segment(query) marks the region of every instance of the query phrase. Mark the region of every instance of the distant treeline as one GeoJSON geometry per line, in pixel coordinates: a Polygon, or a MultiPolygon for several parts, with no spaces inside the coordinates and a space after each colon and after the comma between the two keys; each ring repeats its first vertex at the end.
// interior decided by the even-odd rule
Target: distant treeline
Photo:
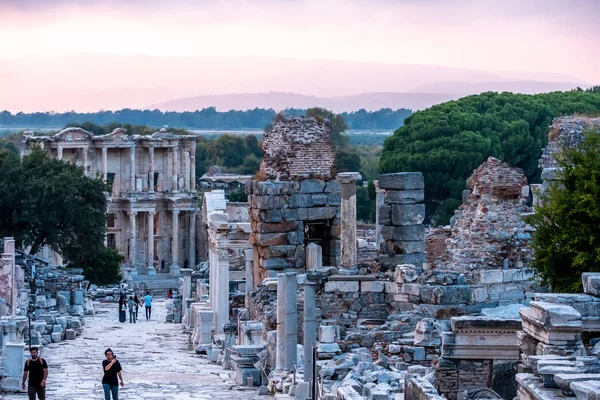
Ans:
{"type": "MultiPolygon", "coordinates": [[[[42,112],[13,114],[7,111],[0,112],[0,126],[12,126],[37,128],[42,127],[60,127],[73,123],[90,122],[99,125],[105,125],[113,122],[134,125],[144,125],[155,127],[167,126],[178,128],[219,130],[254,129],[262,129],[271,123],[276,114],[275,110],[254,108],[254,110],[218,112],[214,106],[199,111],[189,112],[164,112],[157,110],[140,110],[124,109],[117,111],[104,111],[93,113],[78,113],[74,112],[58,113],[42,112]]],[[[406,109],[393,110],[386,108],[376,111],[367,111],[363,109],[349,113],[345,112],[341,114],[350,129],[389,130],[394,130],[403,125],[404,119],[412,115],[412,110],[406,109]]],[[[304,115],[306,110],[299,109],[287,109],[282,112],[287,115],[304,115]]]]}

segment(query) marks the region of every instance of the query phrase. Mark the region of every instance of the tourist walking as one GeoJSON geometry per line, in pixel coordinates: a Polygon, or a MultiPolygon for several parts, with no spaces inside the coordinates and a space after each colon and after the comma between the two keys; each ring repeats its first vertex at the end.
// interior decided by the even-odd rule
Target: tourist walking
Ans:
{"type": "Polygon", "coordinates": [[[141,304],[141,302],[138,297],[136,293],[134,296],[135,310],[135,315],[136,321],[138,318],[138,313],[139,307],[141,304]]]}
{"type": "Polygon", "coordinates": [[[144,298],[145,304],[146,318],[148,321],[151,317],[151,313],[152,297],[149,292],[146,292],[146,296],[144,298]]]}
{"type": "Polygon", "coordinates": [[[123,296],[122,296],[119,301],[119,320],[122,324],[123,323],[126,321],[126,315],[127,305],[126,298],[123,296]]]}
{"type": "Polygon", "coordinates": [[[45,400],[46,379],[48,374],[48,367],[46,362],[43,358],[38,357],[39,351],[37,347],[33,347],[29,349],[31,358],[26,361],[22,381],[22,389],[28,391],[28,396],[29,400],[36,400],[36,395],[39,400],[45,400]],[[25,383],[28,377],[29,377],[27,390],[25,383]]]}
{"type": "Polygon", "coordinates": [[[133,296],[130,296],[129,299],[128,303],[129,313],[129,319],[130,323],[136,323],[136,318],[135,309],[136,305],[134,301],[133,296]]]}
{"type": "Polygon", "coordinates": [[[103,360],[102,365],[104,374],[102,379],[102,383],[104,391],[104,396],[105,400],[110,400],[112,395],[112,400],[118,400],[118,388],[119,380],[122,387],[125,385],[121,374],[122,369],[120,364],[113,352],[110,348],[105,350],[105,360],[103,360]]]}

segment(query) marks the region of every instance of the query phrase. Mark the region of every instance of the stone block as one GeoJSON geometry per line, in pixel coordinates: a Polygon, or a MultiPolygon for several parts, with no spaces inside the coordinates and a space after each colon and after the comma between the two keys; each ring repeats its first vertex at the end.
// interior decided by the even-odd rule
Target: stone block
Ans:
{"type": "Polygon", "coordinates": [[[360,284],[361,290],[361,292],[367,292],[380,293],[384,292],[384,282],[382,281],[368,281],[364,282],[361,282],[360,284]]]}
{"type": "Polygon", "coordinates": [[[297,231],[298,227],[298,222],[294,220],[295,221],[289,221],[285,221],[274,223],[270,223],[260,222],[255,225],[254,228],[257,233],[277,233],[297,231]]]}
{"type": "Polygon", "coordinates": [[[324,192],[327,193],[333,193],[337,194],[341,193],[341,184],[339,181],[335,180],[331,180],[326,183],[326,184],[324,192]]]}
{"type": "Polygon", "coordinates": [[[267,247],[262,250],[262,256],[268,259],[275,258],[287,258],[292,257],[296,249],[297,245],[277,245],[273,246],[267,247]]]}
{"type": "Polygon", "coordinates": [[[488,298],[488,292],[486,288],[484,287],[477,287],[473,292],[473,297],[472,301],[476,303],[482,303],[487,302],[488,298]]]}
{"type": "Polygon", "coordinates": [[[555,383],[562,391],[565,396],[574,397],[575,395],[570,386],[572,383],[577,382],[600,381],[600,374],[575,374],[563,373],[559,373],[554,375],[553,379],[555,383]]]}
{"type": "Polygon", "coordinates": [[[327,204],[331,206],[337,206],[341,205],[341,197],[339,193],[329,193],[327,199],[327,204]]]}
{"type": "Polygon", "coordinates": [[[359,290],[359,281],[328,281],[325,285],[325,292],[332,292],[353,293],[357,293],[359,290]]]}
{"type": "Polygon", "coordinates": [[[399,289],[398,284],[395,282],[387,282],[387,280],[384,284],[384,292],[390,294],[397,294],[399,289]]]}
{"type": "Polygon", "coordinates": [[[466,285],[442,286],[431,286],[423,286],[420,293],[422,301],[427,304],[447,305],[456,304],[467,304],[472,300],[474,287],[466,285]]]}
{"type": "Polygon", "coordinates": [[[306,220],[310,221],[319,220],[327,220],[334,219],[337,214],[339,209],[336,207],[313,207],[308,209],[308,215],[306,220]]]}
{"type": "Polygon", "coordinates": [[[392,209],[391,205],[389,206],[385,206],[385,205],[379,207],[379,224],[383,226],[382,231],[385,226],[391,226],[392,224],[391,209],[392,209]]]}
{"type": "Polygon", "coordinates": [[[405,190],[413,190],[424,189],[424,179],[422,173],[418,172],[403,172],[399,173],[395,173],[381,174],[378,179],[378,185],[380,189],[405,190]]]}
{"type": "Polygon", "coordinates": [[[270,246],[283,245],[287,244],[287,233],[258,233],[256,234],[252,234],[251,237],[253,244],[256,244],[260,246],[270,246]]]}
{"type": "Polygon", "coordinates": [[[255,220],[258,220],[262,222],[278,222],[282,221],[282,210],[280,209],[273,209],[269,210],[255,210],[257,213],[255,220]]]}
{"type": "Polygon", "coordinates": [[[294,222],[299,219],[298,217],[298,213],[296,209],[286,209],[282,210],[282,219],[285,221],[294,221],[294,222]]]}
{"type": "Polygon", "coordinates": [[[59,343],[62,339],[62,332],[54,332],[50,335],[51,337],[51,341],[54,343],[59,343]]]}
{"type": "Polygon", "coordinates": [[[593,273],[587,272],[582,274],[582,277],[584,293],[595,296],[600,296],[600,273],[593,273]]]}
{"type": "Polygon", "coordinates": [[[515,282],[528,281],[534,278],[535,274],[535,271],[531,268],[520,268],[522,269],[517,269],[511,270],[512,272],[512,281],[515,282]]]}
{"type": "Polygon", "coordinates": [[[486,270],[480,271],[480,283],[485,284],[501,283],[504,282],[504,270],[498,269],[494,270],[486,270]]]}
{"type": "Polygon", "coordinates": [[[322,193],[317,193],[319,194],[314,194],[310,195],[310,196],[312,200],[312,205],[317,206],[324,206],[328,204],[328,194],[322,193]]]}
{"type": "Polygon", "coordinates": [[[424,198],[424,190],[386,190],[384,196],[384,204],[410,204],[423,202],[424,198]]]}
{"type": "Polygon", "coordinates": [[[77,337],[76,336],[75,330],[71,329],[67,329],[65,332],[65,339],[68,340],[73,340],[77,337]]]}
{"type": "Polygon", "coordinates": [[[277,259],[274,258],[270,259],[262,260],[261,265],[264,269],[271,270],[282,270],[287,268],[288,266],[286,261],[282,259],[277,259]]]}
{"type": "Polygon", "coordinates": [[[436,323],[434,319],[430,318],[426,318],[420,320],[417,324],[415,330],[414,338],[413,342],[415,346],[433,347],[437,347],[441,345],[441,338],[442,330],[440,325],[436,323]]]}
{"type": "Polygon", "coordinates": [[[325,188],[326,185],[324,181],[315,179],[310,179],[300,182],[300,189],[301,193],[306,194],[316,193],[320,193],[324,192],[325,188]]]}
{"type": "Polygon", "coordinates": [[[317,357],[321,359],[329,359],[333,357],[342,353],[340,346],[336,343],[319,343],[317,346],[317,357]]]}
{"type": "Polygon", "coordinates": [[[332,325],[319,325],[319,342],[324,343],[333,343],[340,340],[340,332],[339,327],[332,325]]]}
{"type": "Polygon", "coordinates": [[[529,308],[525,308],[520,310],[524,332],[542,342],[549,345],[568,345],[581,340],[582,320],[581,314],[572,307],[564,305],[537,301],[532,301],[529,308]]]}
{"type": "Polygon", "coordinates": [[[305,208],[312,207],[313,205],[313,200],[310,194],[294,194],[290,196],[289,197],[288,207],[293,208],[305,208]]]}
{"type": "Polygon", "coordinates": [[[282,209],[286,203],[286,199],[285,196],[255,196],[253,199],[253,206],[261,210],[282,209]]]}
{"type": "Polygon", "coordinates": [[[395,204],[391,206],[392,208],[392,224],[396,226],[412,225],[416,225],[420,224],[424,221],[425,215],[425,204],[395,204]]]}
{"type": "Polygon", "coordinates": [[[399,254],[404,254],[423,253],[425,250],[425,242],[421,240],[419,241],[395,241],[387,240],[380,243],[380,249],[381,253],[390,255],[399,254]]]}
{"type": "Polygon", "coordinates": [[[426,262],[426,254],[422,253],[414,253],[412,254],[381,255],[379,256],[379,260],[384,266],[391,267],[395,267],[398,265],[407,264],[411,264],[415,266],[419,271],[422,270],[423,263],[426,262]]]}
{"type": "Polygon", "coordinates": [[[413,296],[420,296],[421,290],[424,287],[420,284],[415,284],[405,283],[400,286],[400,292],[401,294],[405,294],[413,296]]]}
{"type": "Polygon", "coordinates": [[[307,220],[308,218],[308,208],[300,208],[296,210],[298,220],[307,220]]]}
{"type": "Polygon", "coordinates": [[[421,224],[416,225],[394,226],[382,226],[381,233],[383,239],[388,240],[400,242],[407,241],[425,241],[425,226],[421,224]]]}
{"type": "Polygon", "coordinates": [[[304,242],[304,232],[302,231],[295,231],[293,232],[288,232],[287,235],[287,239],[288,243],[292,245],[296,245],[303,244],[304,242]]]}

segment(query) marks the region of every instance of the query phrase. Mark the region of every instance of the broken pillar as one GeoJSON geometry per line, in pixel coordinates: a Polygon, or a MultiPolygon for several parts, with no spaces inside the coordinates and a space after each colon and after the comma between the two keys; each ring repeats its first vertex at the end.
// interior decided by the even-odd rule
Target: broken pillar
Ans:
{"type": "MultiPolygon", "coordinates": [[[[182,308],[181,315],[184,316],[187,314],[187,310],[188,306],[187,300],[191,299],[191,275],[193,271],[192,269],[181,269],[182,281],[182,308]]],[[[188,322],[186,318],[186,324],[190,325],[189,324],[189,320],[188,322]]]]}
{"type": "Polygon", "coordinates": [[[285,342],[286,336],[285,324],[286,318],[285,297],[286,291],[286,285],[285,274],[277,274],[277,307],[276,311],[277,325],[277,336],[276,359],[276,371],[283,371],[285,368],[285,352],[286,346],[285,342]]]}
{"type": "Polygon", "coordinates": [[[297,311],[297,273],[289,272],[285,274],[285,337],[285,369],[289,371],[293,370],[296,363],[297,357],[298,330],[297,311]]]}
{"type": "Polygon", "coordinates": [[[223,329],[225,334],[224,347],[224,352],[223,369],[228,370],[232,370],[231,357],[231,346],[233,345],[234,339],[233,341],[237,328],[235,325],[230,323],[223,324],[223,329]]]}
{"type": "Polygon", "coordinates": [[[323,266],[322,255],[322,248],[315,243],[310,243],[306,248],[306,270],[310,269],[319,268],[323,266]]]}
{"type": "Polygon", "coordinates": [[[218,335],[223,333],[223,325],[229,322],[229,259],[227,250],[223,249],[219,249],[217,255],[217,280],[216,284],[217,288],[217,292],[215,301],[216,303],[214,309],[216,313],[216,327],[215,331],[218,335]]]}
{"type": "Polygon", "coordinates": [[[374,184],[376,192],[376,205],[375,203],[376,211],[375,221],[376,225],[376,244],[378,249],[382,240],[381,231],[382,226],[379,221],[379,217],[380,207],[384,206],[384,190],[380,189],[378,180],[374,180],[374,184]]]}
{"type": "Polygon", "coordinates": [[[249,249],[245,249],[245,275],[246,279],[245,290],[246,294],[250,293],[254,289],[253,266],[254,252],[252,248],[247,248],[249,249]]]}
{"type": "Polygon", "coordinates": [[[314,381],[313,370],[313,346],[316,341],[316,307],[315,290],[316,284],[312,282],[306,282],[304,285],[304,323],[303,330],[304,335],[303,339],[304,359],[304,382],[310,382],[314,381]]]}
{"type": "Polygon", "coordinates": [[[356,263],[357,248],[356,233],[356,182],[362,179],[360,173],[356,172],[347,172],[337,174],[337,179],[341,184],[341,267],[338,272],[343,275],[354,275],[358,274],[358,269],[356,263]]]}

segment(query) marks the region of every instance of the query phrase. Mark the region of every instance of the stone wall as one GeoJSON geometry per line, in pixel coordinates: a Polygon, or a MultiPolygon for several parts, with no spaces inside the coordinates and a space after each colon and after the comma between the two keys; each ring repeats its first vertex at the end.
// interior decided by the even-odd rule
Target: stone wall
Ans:
{"type": "Polygon", "coordinates": [[[427,263],[434,263],[438,257],[442,257],[446,255],[446,240],[452,236],[452,232],[449,226],[444,227],[440,227],[426,230],[425,248],[427,255],[427,263]]]}
{"type": "Polygon", "coordinates": [[[436,366],[436,385],[438,392],[442,394],[447,400],[456,400],[460,398],[458,393],[464,393],[465,390],[483,388],[492,386],[492,372],[493,360],[451,360],[440,358],[436,366]]]}

